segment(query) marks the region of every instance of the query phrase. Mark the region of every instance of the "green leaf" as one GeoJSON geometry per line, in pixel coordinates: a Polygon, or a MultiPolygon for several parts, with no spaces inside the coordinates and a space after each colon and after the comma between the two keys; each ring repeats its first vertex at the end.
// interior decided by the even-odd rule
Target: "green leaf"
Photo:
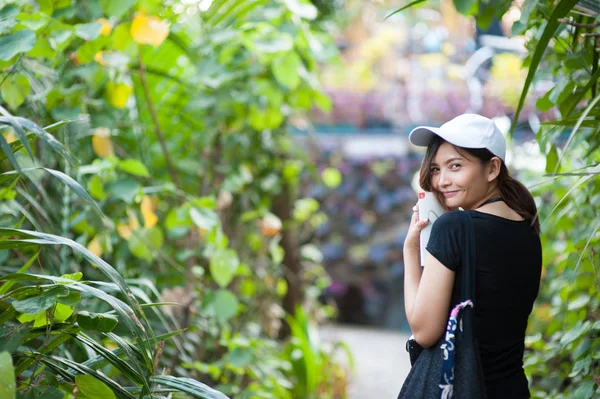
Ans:
{"type": "Polygon", "coordinates": [[[78,399],[116,399],[116,397],[112,390],[102,382],[93,377],[89,375],[76,375],[75,378],[75,383],[77,387],[78,391],[78,399]]]}
{"type": "Polygon", "coordinates": [[[152,382],[158,384],[179,390],[179,391],[187,393],[197,398],[208,399],[229,399],[226,395],[210,387],[195,380],[189,378],[169,376],[154,376],[150,377],[152,382]]]}
{"type": "Polygon", "coordinates": [[[222,249],[214,252],[210,260],[210,271],[213,278],[221,288],[227,287],[237,272],[239,265],[239,260],[235,251],[228,249],[222,249]]]}
{"type": "Polygon", "coordinates": [[[578,2],[580,0],[561,0],[555,6],[551,15],[537,44],[536,45],[534,53],[531,59],[530,65],[518,105],[513,118],[512,132],[515,128],[520,114],[525,102],[526,97],[538,67],[549,44],[550,40],[552,40],[556,31],[560,24],[559,19],[564,17],[578,2]]]}
{"type": "Polygon", "coordinates": [[[552,108],[555,104],[549,98],[554,89],[554,88],[550,90],[544,95],[536,100],[536,108],[542,112],[546,112],[552,108]]]}
{"type": "Polygon", "coordinates": [[[331,188],[334,188],[340,185],[342,181],[342,176],[338,169],[331,167],[327,167],[329,168],[324,169],[321,175],[322,180],[325,185],[331,188]]]}
{"type": "Polygon", "coordinates": [[[90,194],[94,197],[99,200],[103,200],[106,198],[106,194],[103,187],[103,183],[101,178],[97,175],[96,175],[92,177],[88,183],[87,188],[90,194]]]}
{"type": "Polygon", "coordinates": [[[126,160],[120,161],[118,166],[120,170],[135,176],[145,177],[149,177],[149,172],[145,165],[141,162],[135,159],[126,160]]]}
{"type": "Polygon", "coordinates": [[[189,212],[192,222],[203,230],[210,231],[214,227],[219,224],[219,218],[217,214],[213,211],[209,209],[192,207],[189,212]]]}
{"type": "Polygon", "coordinates": [[[15,33],[0,37],[0,60],[8,61],[18,54],[27,52],[34,48],[36,40],[36,36],[34,32],[25,29],[15,33]]]}
{"type": "Polygon", "coordinates": [[[220,324],[225,324],[228,320],[237,315],[239,308],[239,302],[236,296],[228,290],[223,289],[211,294],[213,294],[211,299],[209,301],[209,307],[212,314],[220,324]]]}
{"type": "Polygon", "coordinates": [[[36,58],[47,58],[49,59],[54,57],[56,53],[52,48],[47,38],[41,36],[38,37],[34,48],[27,53],[28,56],[36,58]]]}
{"type": "Polygon", "coordinates": [[[314,263],[320,264],[323,260],[323,255],[322,253],[316,245],[312,244],[307,244],[301,247],[301,255],[303,258],[308,260],[314,263]]]}
{"type": "Polygon", "coordinates": [[[156,225],[150,229],[139,229],[134,231],[128,242],[128,246],[134,256],[148,261],[152,261],[154,252],[158,250],[163,244],[164,238],[161,230],[156,225]]]}
{"type": "Polygon", "coordinates": [[[100,2],[104,11],[107,16],[113,16],[119,18],[133,6],[136,2],[136,0],[105,0],[100,2]]]}
{"type": "Polygon", "coordinates": [[[107,183],[105,189],[106,193],[122,200],[127,203],[132,204],[136,196],[140,193],[141,188],[137,181],[133,179],[129,178],[124,178],[111,182],[107,183]]]}
{"type": "Polygon", "coordinates": [[[453,0],[455,7],[457,11],[464,15],[470,16],[475,15],[479,12],[479,0],[453,0]]]}
{"type": "Polygon", "coordinates": [[[0,89],[0,94],[3,100],[7,102],[11,109],[16,110],[25,100],[31,91],[31,86],[29,80],[24,75],[16,73],[11,75],[5,80],[0,89]]]}
{"type": "Polygon", "coordinates": [[[588,379],[590,380],[583,381],[574,393],[573,396],[574,399],[589,399],[593,397],[596,390],[596,384],[594,380],[588,379]]]}
{"type": "Polygon", "coordinates": [[[264,53],[275,53],[292,50],[294,45],[293,38],[288,34],[283,34],[276,38],[269,40],[259,40],[248,43],[252,46],[257,50],[264,53]]]}
{"type": "Polygon", "coordinates": [[[254,359],[253,350],[250,348],[245,348],[237,347],[228,353],[226,357],[226,362],[230,365],[237,367],[244,367],[251,364],[254,359]]]}
{"type": "Polygon", "coordinates": [[[313,4],[308,1],[304,0],[284,0],[284,2],[290,11],[294,14],[300,17],[305,19],[312,20],[316,19],[318,12],[317,8],[313,4]]]}
{"type": "Polygon", "coordinates": [[[14,25],[16,25],[17,21],[15,17],[19,12],[19,8],[10,3],[0,10],[0,34],[3,34],[8,31],[11,30],[14,25]]]}
{"type": "Polygon", "coordinates": [[[299,70],[302,65],[302,62],[298,54],[294,51],[291,51],[282,56],[278,56],[272,63],[272,70],[275,77],[280,84],[290,89],[295,89],[300,85],[301,81],[299,70]]]}
{"type": "Polygon", "coordinates": [[[12,356],[7,352],[0,352],[0,397],[3,399],[14,399],[16,394],[15,374],[14,367],[12,361],[12,356]]]}
{"type": "Polygon", "coordinates": [[[576,324],[565,332],[560,341],[561,345],[566,345],[574,341],[580,337],[587,332],[589,327],[591,323],[587,320],[584,324],[580,320],[576,324]]]}
{"type": "Polygon", "coordinates": [[[77,321],[80,326],[85,330],[99,331],[104,333],[111,332],[117,326],[119,321],[117,317],[113,315],[104,313],[92,313],[85,311],[81,311],[77,313],[77,321]]]}
{"type": "Polygon", "coordinates": [[[56,285],[45,289],[37,296],[36,296],[22,300],[16,300],[12,302],[12,305],[18,312],[28,314],[37,314],[44,311],[52,306],[56,301],[59,296],[67,296],[70,291],[66,286],[60,285],[56,285]]]}
{"type": "Polygon", "coordinates": [[[22,324],[14,326],[6,324],[0,328],[0,352],[8,352],[12,354],[15,350],[16,351],[21,344],[23,340],[31,330],[31,325],[26,324],[22,324]]]}
{"type": "Polygon", "coordinates": [[[283,260],[285,255],[285,251],[279,244],[280,237],[275,237],[270,241],[269,246],[269,251],[271,258],[272,262],[275,264],[280,264],[283,260]]]}
{"type": "Polygon", "coordinates": [[[94,22],[92,23],[78,24],[74,25],[75,31],[75,35],[85,40],[90,41],[96,39],[100,35],[101,27],[102,29],[102,24],[94,22]]]}
{"type": "Polygon", "coordinates": [[[556,169],[558,161],[558,154],[557,150],[556,145],[552,145],[551,148],[546,157],[546,167],[545,169],[546,173],[555,173],[559,171],[556,169]]]}

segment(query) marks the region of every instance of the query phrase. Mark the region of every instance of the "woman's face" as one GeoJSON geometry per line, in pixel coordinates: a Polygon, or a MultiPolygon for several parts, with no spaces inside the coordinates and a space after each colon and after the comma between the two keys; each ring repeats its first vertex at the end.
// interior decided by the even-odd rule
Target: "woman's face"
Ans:
{"type": "Polygon", "coordinates": [[[480,202],[484,200],[488,192],[490,185],[486,168],[478,158],[461,155],[451,143],[444,142],[439,148],[432,160],[431,167],[431,180],[432,188],[442,193],[444,198],[445,204],[448,208],[453,209],[460,207],[464,209],[474,209],[480,202]]]}

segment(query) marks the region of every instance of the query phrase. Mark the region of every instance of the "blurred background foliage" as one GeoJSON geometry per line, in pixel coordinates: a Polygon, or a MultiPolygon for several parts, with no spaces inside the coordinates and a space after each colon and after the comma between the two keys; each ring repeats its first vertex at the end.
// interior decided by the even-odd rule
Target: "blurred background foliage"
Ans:
{"type": "Polygon", "coordinates": [[[16,375],[16,397],[146,397],[180,391],[196,397],[219,398],[225,395],[238,398],[343,398],[347,372],[329,358],[341,346],[329,347],[314,340],[314,322],[332,313],[315,300],[328,281],[315,250],[303,250],[296,232],[314,229],[323,219],[317,205],[297,197],[299,173],[309,167],[285,131],[290,117],[318,105],[325,112],[331,107],[315,71],[337,53],[325,24],[334,7],[320,1],[321,19],[315,6],[306,0],[258,1],[62,1],[2,1],[0,49],[2,112],[2,272],[2,333],[7,340],[2,359],[2,375],[16,375]]]}

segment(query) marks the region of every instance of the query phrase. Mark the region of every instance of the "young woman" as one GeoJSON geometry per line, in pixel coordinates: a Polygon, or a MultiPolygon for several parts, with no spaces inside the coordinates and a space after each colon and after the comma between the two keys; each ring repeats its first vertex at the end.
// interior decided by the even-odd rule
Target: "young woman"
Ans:
{"type": "Polygon", "coordinates": [[[540,229],[535,202],[527,189],[510,175],[505,164],[505,145],[504,136],[490,119],[475,114],[464,114],[437,128],[419,127],[412,131],[409,138],[413,144],[427,147],[420,174],[420,185],[424,190],[433,192],[441,203],[449,211],[436,220],[432,227],[424,268],[420,266],[419,234],[429,221],[419,219],[416,205],[404,246],[405,278],[405,312],[417,343],[426,348],[436,345],[444,334],[450,311],[458,302],[455,274],[461,267],[461,226],[457,216],[458,208],[471,213],[475,231],[476,261],[476,292],[474,302],[474,335],[478,342],[487,399],[521,399],[530,397],[527,380],[523,368],[524,341],[528,318],[538,293],[542,264],[542,253],[539,235],[540,229]]]}

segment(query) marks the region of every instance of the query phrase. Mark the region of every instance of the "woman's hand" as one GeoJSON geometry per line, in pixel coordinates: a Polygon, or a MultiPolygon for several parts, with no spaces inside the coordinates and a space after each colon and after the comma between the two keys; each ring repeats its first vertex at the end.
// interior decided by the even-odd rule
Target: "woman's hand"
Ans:
{"type": "Polygon", "coordinates": [[[415,250],[420,252],[420,233],[423,228],[426,227],[429,222],[427,219],[423,220],[419,220],[418,203],[413,207],[413,215],[412,213],[411,221],[406,238],[404,242],[404,250],[409,250],[413,251],[415,250]]]}

